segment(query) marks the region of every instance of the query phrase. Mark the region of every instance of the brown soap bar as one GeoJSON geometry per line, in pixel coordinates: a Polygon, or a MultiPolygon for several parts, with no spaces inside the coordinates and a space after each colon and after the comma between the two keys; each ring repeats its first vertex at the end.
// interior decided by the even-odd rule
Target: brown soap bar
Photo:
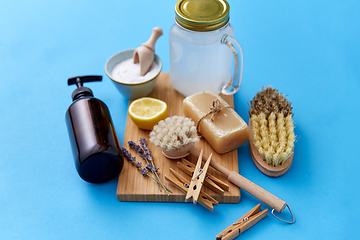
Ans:
{"type": "MultiPolygon", "coordinates": [[[[225,108],[216,114],[213,123],[211,120],[211,115],[201,120],[199,129],[201,133],[206,140],[213,148],[216,152],[222,154],[231,151],[244,144],[248,139],[248,127],[244,120],[231,108],[225,108]]],[[[222,108],[230,105],[218,95],[212,91],[206,91],[186,97],[183,102],[183,108],[185,116],[191,118],[196,124],[200,118],[207,114],[213,106],[213,101],[219,100],[221,109],[222,108]]]]}

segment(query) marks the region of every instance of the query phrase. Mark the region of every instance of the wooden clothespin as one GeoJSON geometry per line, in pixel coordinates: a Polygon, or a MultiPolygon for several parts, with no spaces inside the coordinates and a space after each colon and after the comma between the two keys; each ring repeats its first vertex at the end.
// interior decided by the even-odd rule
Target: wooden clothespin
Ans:
{"type": "Polygon", "coordinates": [[[233,239],[235,238],[248,229],[265,217],[268,213],[268,209],[266,209],[260,212],[261,208],[261,204],[259,204],[242,217],[216,236],[216,240],[228,240],[233,239]]]}
{"type": "Polygon", "coordinates": [[[211,153],[207,160],[202,169],[201,167],[203,150],[201,150],[200,155],[197,162],[192,179],[191,180],[189,188],[186,195],[185,201],[188,202],[191,197],[192,197],[194,205],[195,204],[197,203],[200,192],[203,185],[204,180],[211,160],[212,155],[211,153]]]}
{"type": "MultiPolygon", "coordinates": [[[[186,194],[188,190],[189,186],[189,181],[188,181],[183,177],[171,168],[170,167],[170,172],[174,175],[176,179],[173,178],[169,176],[165,176],[165,179],[171,183],[177,188],[181,191],[186,194]]],[[[213,211],[213,206],[217,206],[218,205],[218,201],[217,201],[205,192],[201,191],[200,194],[199,199],[199,203],[206,208],[211,211],[213,211]]]]}
{"type": "MultiPolygon", "coordinates": [[[[212,190],[216,193],[220,195],[224,195],[224,191],[229,191],[229,185],[217,178],[213,175],[209,173],[206,173],[206,177],[204,180],[204,185],[211,189],[212,190]]],[[[177,167],[184,172],[189,175],[192,176],[195,171],[195,164],[192,163],[183,158],[181,162],[177,162],[177,167]]]]}

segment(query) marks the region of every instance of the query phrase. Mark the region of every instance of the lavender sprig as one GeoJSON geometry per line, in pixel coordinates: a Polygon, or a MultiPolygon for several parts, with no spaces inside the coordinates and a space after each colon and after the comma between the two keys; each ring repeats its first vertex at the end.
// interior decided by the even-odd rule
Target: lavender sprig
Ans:
{"type": "Polygon", "coordinates": [[[140,156],[145,159],[145,160],[150,162],[152,166],[151,170],[156,178],[157,178],[158,182],[159,182],[166,192],[168,196],[170,195],[166,188],[161,181],[157,173],[159,169],[160,168],[156,168],[151,155],[151,152],[145,138],[140,138],[140,144],[142,148],[144,153],[141,155],[140,156]]]}
{"type": "MultiPolygon", "coordinates": [[[[140,155],[146,162],[149,165],[150,164],[147,157],[149,152],[148,151],[144,151],[144,150],[141,146],[136,144],[136,143],[132,141],[128,141],[129,147],[136,150],[140,155]]],[[[159,191],[161,191],[161,186],[159,182],[160,181],[156,181],[158,185],[159,191]]],[[[150,170],[154,175],[155,176],[156,176],[154,171],[151,169],[147,169],[150,170]]],[[[157,179],[159,180],[158,177],[157,179]]],[[[141,140],[140,142],[142,142],[141,140]]]]}
{"type": "Polygon", "coordinates": [[[153,157],[151,156],[151,152],[145,138],[140,138],[140,145],[137,145],[135,142],[131,141],[128,142],[130,148],[131,148],[135,149],[146,162],[148,164],[147,166],[148,170],[152,172],[157,180],[156,182],[158,183],[159,190],[161,191],[160,185],[164,189],[168,196],[170,195],[169,192],[172,192],[169,189],[164,186],[159,177],[157,173],[159,169],[160,168],[156,168],[154,164],[153,157]]]}
{"type": "MultiPolygon", "coordinates": [[[[155,181],[159,187],[159,188],[161,192],[160,185],[165,189],[163,190],[172,192],[162,184],[160,180],[160,183],[159,184],[159,179],[156,179],[149,174],[150,170],[151,171],[156,173],[159,169],[160,168],[157,168],[151,164],[148,164],[146,167],[142,168],[142,163],[140,162],[136,162],[136,157],[133,157],[130,152],[128,152],[123,146],[122,150],[123,156],[133,165],[139,170],[141,170],[141,174],[144,176],[148,176],[149,177],[155,181]]],[[[130,147],[136,149],[136,145],[134,142],[130,141],[129,144],[130,147]]]]}
{"type": "Polygon", "coordinates": [[[142,163],[140,162],[136,162],[136,157],[134,157],[124,148],[122,148],[122,152],[124,157],[133,165],[139,170],[141,170],[141,174],[144,176],[147,176],[151,178],[158,183],[157,180],[147,173],[149,173],[148,167],[142,168],[142,163]]]}

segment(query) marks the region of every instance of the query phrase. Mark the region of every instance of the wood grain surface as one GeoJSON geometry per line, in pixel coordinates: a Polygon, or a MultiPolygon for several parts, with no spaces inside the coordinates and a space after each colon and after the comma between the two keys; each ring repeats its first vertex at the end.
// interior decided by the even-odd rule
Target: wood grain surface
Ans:
{"type": "MultiPolygon", "coordinates": [[[[137,127],[132,121],[129,115],[127,115],[126,128],[124,138],[124,147],[139,161],[146,166],[144,160],[133,150],[128,147],[128,141],[133,141],[139,144],[139,138],[146,138],[153,156],[155,165],[159,168],[159,175],[165,186],[169,188],[173,193],[169,196],[163,191],[165,190],[160,191],[155,181],[148,177],[143,177],[138,169],[125,159],[124,167],[118,178],[117,196],[119,201],[135,201],[158,202],[185,202],[185,195],[171,184],[165,180],[165,175],[173,177],[170,172],[170,167],[181,175],[190,180],[190,176],[187,175],[177,167],[177,160],[171,160],[167,158],[162,154],[161,149],[155,146],[148,141],[150,131],[142,130],[137,127]]],[[[153,91],[149,96],[165,101],[168,106],[168,117],[176,115],[180,116],[184,116],[183,112],[182,103],[184,97],[172,88],[169,79],[169,73],[161,73],[153,91]]],[[[201,139],[195,147],[203,150],[206,155],[213,154],[213,159],[231,171],[238,172],[238,161],[236,149],[226,154],[217,154],[205,140],[201,139]]],[[[238,203],[240,199],[240,189],[228,181],[226,177],[221,174],[216,170],[210,167],[208,171],[213,175],[230,186],[229,191],[225,191],[224,195],[221,196],[205,186],[203,186],[203,190],[211,196],[215,198],[219,203],[238,203]]],[[[233,96],[222,96],[229,104],[233,106],[233,96]]],[[[185,158],[194,163],[198,160],[191,155],[185,158]]]]}

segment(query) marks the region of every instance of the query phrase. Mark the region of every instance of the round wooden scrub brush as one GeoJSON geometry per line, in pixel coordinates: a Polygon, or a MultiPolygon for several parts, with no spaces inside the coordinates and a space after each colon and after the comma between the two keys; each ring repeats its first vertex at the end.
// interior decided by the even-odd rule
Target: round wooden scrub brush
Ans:
{"type": "Polygon", "coordinates": [[[155,145],[162,148],[162,152],[167,158],[174,159],[178,159],[184,157],[188,155],[191,148],[195,147],[195,142],[199,141],[199,137],[195,135],[197,131],[196,130],[195,123],[189,118],[184,117],[180,116],[173,116],[160,121],[157,125],[155,125],[149,135],[150,136],[149,140],[155,145]]]}
{"type": "Polygon", "coordinates": [[[266,175],[272,177],[277,177],[286,173],[290,167],[293,159],[295,138],[291,102],[286,99],[286,97],[270,86],[265,89],[257,93],[255,97],[252,99],[249,113],[250,117],[249,126],[249,143],[251,155],[254,162],[258,169],[266,175]]]}

